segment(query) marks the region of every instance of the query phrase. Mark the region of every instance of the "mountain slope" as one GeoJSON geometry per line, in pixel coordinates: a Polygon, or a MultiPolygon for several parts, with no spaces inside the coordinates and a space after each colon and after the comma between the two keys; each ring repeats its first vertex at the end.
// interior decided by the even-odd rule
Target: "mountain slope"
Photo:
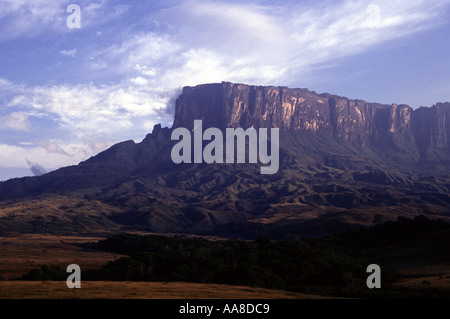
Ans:
{"type": "MultiPolygon", "coordinates": [[[[224,82],[185,88],[177,101],[173,128],[162,128],[159,124],[140,144],[130,141],[122,142],[76,166],[64,168],[42,176],[10,180],[0,184],[0,231],[30,231],[23,225],[23,217],[28,214],[27,207],[22,207],[22,214],[11,215],[7,209],[15,202],[34,198],[45,200],[56,195],[82,201],[103,203],[109,212],[91,213],[91,218],[109,221],[89,224],[115,231],[119,229],[136,229],[163,232],[197,232],[220,233],[231,236],[261,233],[276,234],[287,230],[295,235],[320,235],[358,225],[370,225],[402,216],[425,214],[450,219],[450,103],[438,104],[432,107],[413,110],[405,105],[385,105],[349,99],[328,94],[318,94],[305,89],[251,86],[224,82]],[[175,142],[170,139],[172,129],[180,127],[193,128],[194,120],[203,119],[203,128],[216,127],[223,129],[227,127],[280,127],[280,169],[274,175],[260,175],[260,164],[174,164],[169,156],[175,142]]],[[[47,232],[58,232],[61,228],[61,219],[70,224],[74,218],[62,212],[53,216],[59,222],[48,222],[47,232]]],[[[41,213],[46,214],[44,204],[41,213]]],[[[83,231],[90,232],[87,226],[83,231]]]]}

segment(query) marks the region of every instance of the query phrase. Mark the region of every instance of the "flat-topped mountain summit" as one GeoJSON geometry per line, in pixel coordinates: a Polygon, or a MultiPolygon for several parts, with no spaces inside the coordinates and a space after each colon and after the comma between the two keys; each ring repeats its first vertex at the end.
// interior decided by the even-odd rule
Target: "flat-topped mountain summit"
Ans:
{"type": "Polygon", "coordinates": [[[139,143],[128,141],[122,142],[75,166],[62,168],[42,176],[15,179],[0,183],[0,233],[16,232],[88,233],[130,230],[201,233],[241,237],[264,236],[275,237],[316,236],[357,226],[370,225],[403,216],[426,215],[450,219],[450,102],[414,110],[406,105],[387,105],[350,99],[329,94],[320,94],[304,89],[292,89],[284,87],[254,86],[224,82],[184,88],[177,100],[173,128],[164,128],[158,125],[139,143]],[[169,155],[176,141],[171,141],[171,132],[180,126],[193,130],[194,120],[202,120],[204,128],[280,128],[280,165],[277,174],[263,176],[256,164],[174,164],[169,155]]]}
{"type": "Polygon", "coordinates": [[[449,160],[450,148],[450,103],[439,103],[430,108],[423,107],[415,110],[406,105],[370,103],[360,100],[353,100],[329,94],[318,94],[307,89],[291,89],[286,87],[254,86],[224,82],[218,84],[207,84],[194,87],[185,87],[181,96],[177,99],[174,126],[191,128],[195,119],[202,119],[205,127],[211,126],[220,128],[231,127],[277,127],[283,130],[312,132],[332,136],[338,141],[343,141],[360,146],[388,148],[408,154],[413,160],[426,159],[436,159],[436,153],[442,155],[446,161],[449,160]]]}

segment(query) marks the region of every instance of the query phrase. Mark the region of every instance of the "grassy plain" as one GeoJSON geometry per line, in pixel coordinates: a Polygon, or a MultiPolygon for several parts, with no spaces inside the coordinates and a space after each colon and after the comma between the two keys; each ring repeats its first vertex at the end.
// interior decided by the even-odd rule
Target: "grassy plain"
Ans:
{"type": "Polygon", "coordinates": [[[283,291],[238,286],[211,284],[172,282],[136,282],[82,281],[80,289],[68,289],[65,282],[51,281],[34,282],[26,281],[4,281],[0,283],[0,299],[111,299],[310,299],[321,298],[316,296],[283,291]]]}
{"type": "Polygon", "coordinates": [[[93,237],[61,236],[38,234],[22,234],[5,237],[0,237],[0,276],[7,280],[17,278],[35,268],[39,268],[42,265],[58,265],[65,269],[70,264],[78,264],[82,270],[97,269],[107,262],[122,256],[112,253],[95,251],[79,247],[78,244],[100,240],[103,238],[93,237]]]}
{"type": "MultiPolygon", "coordinates": [[[[82,289],[68,289],[64,281],[22,281],[14,280],[34,269],[44,265],[51,265],[60,266],[63,270],[70,264],[74,263],[80,265],[82,271],[100,269],[103,264],[124,256],[116,253],[102,252],[84,248],[78,244],[89,242],[95,242],[104,238],[98,237],[61,236],[40,234],[19,234],[0,238],[0,299],[110,299],[213,299],[299,299],[322,298],[313,295],[275,290],[227,285],[177,282],[123,282],[101,281],[82,281],[82,289]]],[[[430,292],[437,290],[450,292],[450,263],[427,256],[423,256],[423,252],[410,254],[406,248],[396,250],[405,252],[404,258],[398,259],[396,264],[391,265],[401,275],[401,279],[392,286],[402,290],[421,292],[425,296],[430,292]]],[[[379,259],[383,259],[390,253],[385,251],[379,259]]]]}
{"type": "Polygon", "coordinates": [[[33,269],[38,268],[42,265],[58,265],[64,269],[70,264],[74,263],[79,265],[82,270],[98,269],[107,262],[123,256],[112,253],[95,251],[79,247],[78,244],[97,241],[103,238],[93,237],[61,236],[38,234],[22,234],[5,237],[0,237],[0,276],[6,280],[0,281],[0,299],[110,299],[186,299],[232,298],[243,299],[283,299],[290,298],[303,299],[317,297],[310,295],[274,290],[226,285],[175,282],[171,283],[161,282],[136,282],[82,281],[82,289],[68,289],[64,281],[23,281],[11,280],[19,277],[33,269]]]}

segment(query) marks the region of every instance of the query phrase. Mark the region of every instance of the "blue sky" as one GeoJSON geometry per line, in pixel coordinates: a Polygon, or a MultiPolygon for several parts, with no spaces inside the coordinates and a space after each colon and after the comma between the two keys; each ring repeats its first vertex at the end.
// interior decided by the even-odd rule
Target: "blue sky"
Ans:
{"type": "Polygon", "coordinates": [[[326,92],[373,102],[407,104],[415,108],[450,100],[450,0],[292,1],[161,1],[84,0],[80,1],[0,0],[0,159],[0,180],[34,174],[31,169],[49,171],[64,166],[77,164],[118,142],[130,139],[140,142],[157,122],[170,127],[173,119],[173,102],[183,86],[225,81],[253,84],[308,88],[319,93],[326,92]],[[71,3],[80,7],[81,28],[68,28],[67,20],[73,12],[66,11],[71,3]]]}

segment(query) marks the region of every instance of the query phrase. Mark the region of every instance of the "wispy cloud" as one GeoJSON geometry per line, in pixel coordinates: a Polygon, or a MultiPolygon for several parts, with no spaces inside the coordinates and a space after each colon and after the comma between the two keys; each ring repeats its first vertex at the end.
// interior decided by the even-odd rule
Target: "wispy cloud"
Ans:
{"type": "Polygon", "coordinates": [[[69,155],[61,146],[54,141],[42,141],[38,144],[45,149],[50,153],[54,153],[58,154],[69,155]]]}
{"type": "Polygon", "coordinates": [[[331,5],[325,9],[320,7],[312,8],[308,10],[298,10],[299,14],[289,19],[292,32],[290,36],[294,48],[303,49],[294,55],[294,63],[306,66],[314,65],[341,57],[350,56],[369,50],[376,45],[385,43],[391,40],[408,36],[443,23],[438,17],[443,13],[443,8],[450,5],[448,0],[422,1],[388,1],[382,0],[375,3],[371,1],[346,1],[331,5]]]}
{"type": "Polygon", "coordinates": [[[27,114],[19,112],[14,112],[10,114],[2,117],[1,120],[3,128],[7,128],[15,130],[24,131],[28,131],[30,127],[30,122],[29,122],[27,114]]]}
{"type": "Polygon", "coordinates": [[[75,57],[77,52],[77,49],[74,49],[70,50],[61,50],[60,53],[61,55],[71,57],[75,57]]]}
{"type": "MultiPolygon", "coordinates": [[[[161,96],[141,85],[142,83],[135,84],[131,83],[122,83],[115,85],[102,85],[98,86],[91,84],[72,86],[63,85],[47,87],[32,87],[24,90],[22,94],[17,95],[6,105],[10,108],[15,108],[40,112],[56,119],[60,126],[66,128],[79,138],[104,134],[119,133],[135,129],[143,118],[147,119],[157,117],[157,111],[166,107],[167,97],[161,96]]],[[[152,129],[146,127],[147,131],[152,129]]]]}
{"type": "Polygon", "coordinates": [[[284,7],[202,1],[194,0],[161,11],[150,16],[155,21],[163,21],[170,26],[163,32],[152,32],[124,35],[125,40],[100,51],[95,55],[104,65],[127,77],[141,70],[136,81],[154,86],[152,79],[158,79],[156,86],[162,89],[222,80],[263,84],[295,84],[300,74],[304,80],[314,76],[316,69],[337,63],[338,59],[365,52],[394,39],[407,37],[445,22],[440,18],[450,4],[448,0],[390,1],[359,1],[319,2],[313,6],[291,3],[284,7]]]}
{"type": "MultiPolygon", "coordinates": [[[[171,22],[175,29],[172,33],[176,44],[193,59],[201,53],[206,61],[214,60],[213,66],[218,67],[218,73],[240,81],[253,80],[259,83],[292,82],[293,74],[301,72],[305,76],[310,76],[314,69],[339,58],[351,56],[369,50],[375,46],[391,40],[408,36],[445,22],[439,18],[450,3],[446,0],[393,1],[382,0],[376,1],[335,1],[318,2],[313,5],[291,4],[284,7],[260,7],[255,5],[229,4],[214,2],[190,1],[179,7],[169,8],[161,18],[171,22]]],[[[197,71],[205,73],[204,67],[197,71]]]]}
{"type": "Polygon", "coordinates": [[[109,0],[79,0],[75,1],[65,0],[50,1],[44,0],[2,0],[0,3],[0,26],[2,30],[0,34],[0,40],[12,39],[23,36],[27,37],[31,37],[47,33],[66,33],[71,31],[67,26],[66,22],[71,13],[66,10],[70,4],[75,3],[81,7],[82,11],[82,24],[83,28],[92,28],[106,23],[119,17],[128,11],[129,6],[121,4],[116,5],[109,0]]]}
{"type": "Polygon", "coordinates": [[[46,169],[39,164],[37,163],[31,162],[27,159],[26,158],[27,163],[30,167],[31,170],[35,177],[36,176],[40,176],[46,173],[47,171],[46,169]]]}
{"type": "Polygon", "coordinates": [[[19,146],[4,144],[0,143],[0,159],[1,167],[18,168],[26,168],[30,167],[30,163],[38,163],[43,167],[45,167],[45,171],[50,171],[58,168],[62,166],[75,165],[89,157],[103,150],[109,145],[94,141],[84,140],[79,142],[51,141],[52,142],[44,141],[32,143],[28,142],[22,142],[19,146]]]}
{"type": "Polygon", "coordinates": [[[22,35],[33,36],[50,29],[59,29],[58,25],[63,25],[63,17],[61,7],[61,1],[55,1],[35,0],[31,1],[23,0],[4,0],[0,2],[0,26],[2,30],[0,40],[15,38],[22,35]]]}

